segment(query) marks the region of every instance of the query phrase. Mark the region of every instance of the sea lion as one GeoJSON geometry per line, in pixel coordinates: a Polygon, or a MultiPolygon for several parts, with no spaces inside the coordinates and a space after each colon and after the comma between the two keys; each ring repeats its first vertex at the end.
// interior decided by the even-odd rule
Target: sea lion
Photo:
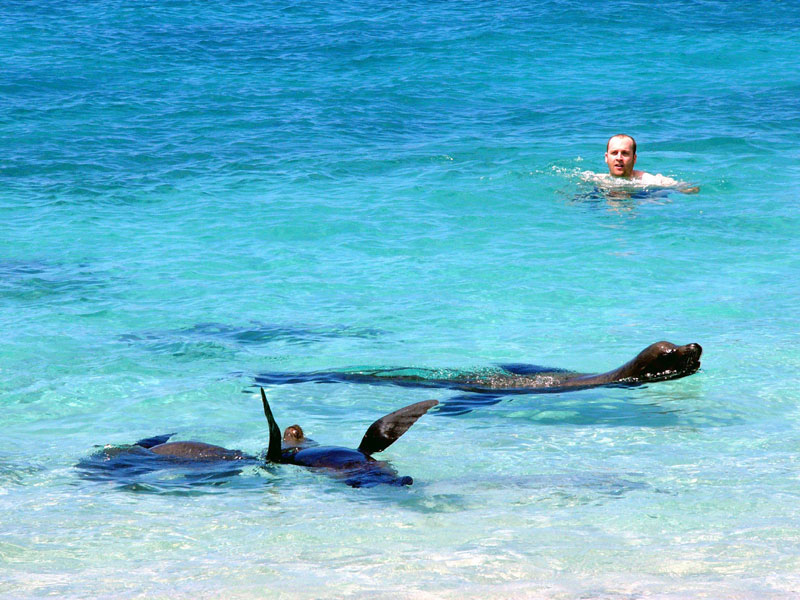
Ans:
{"type": "Polygon", "coordinates": [[[167,442],[175,434],[166,434],[143,439],[132,444],[103,446],[100,450],[79,461],[76,467],[84,478],[99,481],[114,481],[132,489],[148,489],[157,490],[221,484],[240,474],[245,466],[263,464],[261,459],[242,452],[200,442],[167,442]],[[166,479],[152,478],[150,474],[168,470],[170,474],[166,479]]]}
{"type": "Polygon", "coordinates": [[[526,364],[505,364],[476,371],[468,371],[448,369],[392,368],[360,368],[338,371],[322,371],[302,373],[260,373],[255,379],[258,384],[331,383],[363,383],[375,385],[392,385],[408,387],[443,388],[466,392],[443,400],[436,414],[453,416],[467,413],[477,407],[493,405],[501,401],[503,397],[514,394],[558,393],[602,386],[631,387],[654,382],[682,378],[694,373],[700,368],[701,345],[694,343],[678,346],[664,340],[650,345],[639,353],[634,359],[615,369],[599,374],[587,374],[526,364]]]}
{"type": "Polygon", "coordinates": [[[435,400],[421,401],[397,410],[378,419],[368,428],[357,449],[334,446],[321,446],[307,438],[299,424],[287,427],[282,437],[265,394],[261,387],[262,402],[270,433],[270,439],[267,457],[269,461],[331,471],[352,487],[371,487],[378,484],[409,485],[414,482],[410,476],[399,477],[396,471],[385,462],[374,459],[372,455],[384,450],[400,437],[423,415],[439,402],[435,400]]]}
{"type": "Polygon", "coordinates": [[[248,455],[239,450],[232,450],[219,446],[197,441],[189,441],[167,442],[175,433],[142,439],[129,446],[108,447],[126,451],[135,451],[146,450],[150,453],[166,458],[183,459],[190,461],[227,461],[258,460],[255,456],[248,455]]]}
{"type": "Polygon", "coordinates": [[[650,345],[639,353],[635,358],[619,367],[601,374],[586,374],[563,370],[520,364],[504,365],[475,372],[405,368],[360,369],[332,372],[328,371],[305,373],[263,373],[255,378],[258,383],[280,384],[308,382],[347,382],[395,385],[413,387],[438,387],[483,394],[519,394],[557,392],[608,385],[630,386],[685,377],[699,370],[702,347],[694,342],[680,347],[664,340],[650,345]]]}

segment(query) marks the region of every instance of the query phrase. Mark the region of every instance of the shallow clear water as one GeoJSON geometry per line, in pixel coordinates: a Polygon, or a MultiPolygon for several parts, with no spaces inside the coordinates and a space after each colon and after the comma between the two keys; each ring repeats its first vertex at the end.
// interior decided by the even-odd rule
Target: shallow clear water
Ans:
{"type": "MultiPolygon", "coordinates": [[[[643,2],[429,3],[198,3],[99,0],[95,2],[6,2],[0,12],[0,218],[0,515],[0,597],[110,597],[635,598],[790,598],[800,590],[800,415],[798,321],[800,133],[800,8],[795,3],[678,1],[658,7],[643,2]],[[228,477],[156,472],[134,483],[86,480],[74,467],[97,447],[164,433],[259,453],[268,436],[254,382],[259,373],[312,371],[366,365],[466,369],[520,361],[590,372],[611,370],[659,339],[703,345],[703,369],[693,377],[636,388],[515,396],[459,416],[426,415],[384,455],[414,486],[352,489],[324,475],[288,466],[249,468],[228,477]],[[650,192],[626,199],[605,196],[581,178],[583,171],[602,171],[605,140],[623,130],[639,141],[638,168],[699,184],[700,194],[650,192]]],[[[280,425],[298,422],[319,442],[356,445],[372,420],[405,404],[454,391],[298,382],[266,389],[280,425]]]]}

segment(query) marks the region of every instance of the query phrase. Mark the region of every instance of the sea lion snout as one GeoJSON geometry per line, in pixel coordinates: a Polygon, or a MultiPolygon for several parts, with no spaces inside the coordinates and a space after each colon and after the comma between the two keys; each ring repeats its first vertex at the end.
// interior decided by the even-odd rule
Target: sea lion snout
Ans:
{"type": "Polygon", "coordinates": [[[690,343],[680,348],[682,354],[685,358],[685,370],[694,373],[700,368],[700,357],[702,354],[702,347],[696,343],[690,343]]]}
{"type": "Polygon", "coordinates": [[[699,344],[695,343],[691,343],[686,345],[677,347],[674,350],[678,355],[682,357],[688,362],[697,361],[700,357],[702,353],[702,348],[699,344]]]}
{"type": "Polygon", "coordinates": [[[689,353],[697,358],[699,358],[702,353],[702,348],[699,344],[695,343],[690,343],[684,347],[689,353]]]}

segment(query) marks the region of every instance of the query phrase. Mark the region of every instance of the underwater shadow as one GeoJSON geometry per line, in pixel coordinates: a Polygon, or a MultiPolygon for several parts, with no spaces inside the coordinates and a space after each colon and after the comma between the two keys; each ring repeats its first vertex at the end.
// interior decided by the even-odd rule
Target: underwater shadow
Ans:
{"type": "Polygon", "coordinates": [[[212,322],[195,324],[189,327],[159,331],[149,331],[125,333],[116,337],[117,341],[132,345],[137,345],[157,354],[164,354],[187,357],[191,359],[209,357],[230,356],[241,349],[272,344],[286,344],[302,347],[307,347],[330,340],[343,338],[372,339],[383,335],[380,330],[342,326],[319,327],[307,326],[289,326],[264,323],[254,321],[244,325],[230,325],[212,322]]]}
{"type": "Polygon", "coordinates": [[[108,279],[93,271],[89,264],[69,264],[49,263],[41,261],[7,261],[0,261],[0,297],[20,301],[43,300],[72,301],[86,296],[90,297],[108,287],[108,279]]]}

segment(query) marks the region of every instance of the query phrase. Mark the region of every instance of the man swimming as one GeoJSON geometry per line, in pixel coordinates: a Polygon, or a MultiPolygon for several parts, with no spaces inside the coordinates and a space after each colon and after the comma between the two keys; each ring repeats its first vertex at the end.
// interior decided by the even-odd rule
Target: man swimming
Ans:
{"type": "Polygon", "coordinates": [[[660,174],[655,175],[642,171],[633,169],[637,158],[635,141],[631,136],[624,134],[618,134],[611,137],[608,141],[605,156],[605,161],[608,166],[610,175],[615,178],[630,180],[633,183],[648,186],[674,188],[684,193],[695,193],[699,191],[699,186],[688,187],[683,183],[660,174]]]}

